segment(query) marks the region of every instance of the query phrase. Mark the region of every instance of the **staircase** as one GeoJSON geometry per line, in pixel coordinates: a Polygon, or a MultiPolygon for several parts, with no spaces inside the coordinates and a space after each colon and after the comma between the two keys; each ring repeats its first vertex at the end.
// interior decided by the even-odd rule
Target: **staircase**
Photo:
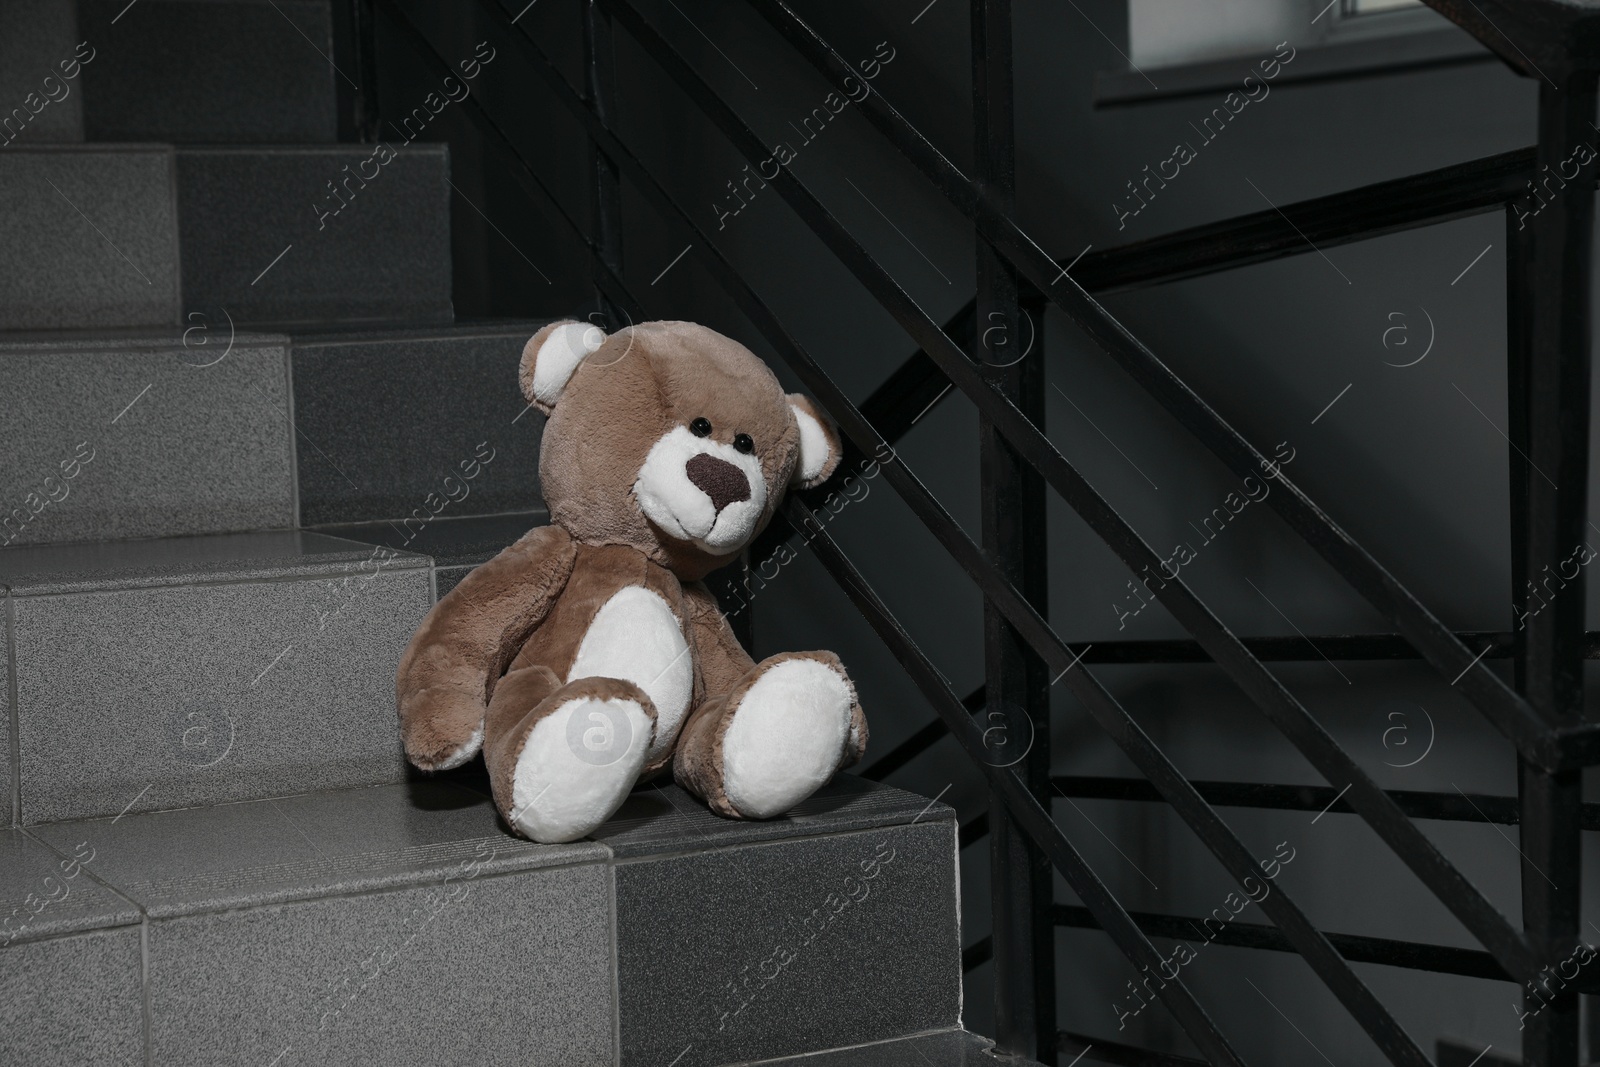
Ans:
{"type": "Polygon", "coordinates": [[[345,184],[373,156],[371,145],[338,145],[331,2],[80,1],[0,4],[0,492],[0,569],[6,657],[0,741],[0,1063],[21,1065],[624,1064],[694,1067],[804,1056],[812,1066],[993,1063],[988,1041],[962,1032],[955,814],[941,803],[844,775],[789,816],[761,824],[721,821],[671,784],[639,790],[590,841],[546,847],[511,837],[496,817],[480,767],[425,780],[403,764],[393,704],[393,673],[407,638],[436,597],[543,517],[536,479],[539,420],[515,390],[516,356],[538,322],[457,322],[451,306],[449,154],[444,144],[409,143],[367,183],[345,184]]]}

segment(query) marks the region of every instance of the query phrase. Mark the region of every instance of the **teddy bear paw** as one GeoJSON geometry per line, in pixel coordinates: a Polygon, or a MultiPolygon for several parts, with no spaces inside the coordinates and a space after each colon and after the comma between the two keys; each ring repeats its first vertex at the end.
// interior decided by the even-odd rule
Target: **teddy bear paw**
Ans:
{"type": "Polygon", "coordinates": [[[736,703],[722,741],[722,789],[731,808],[746,818],[769,818],[783,814],[827,782],[837,770],[850,737],[855,692],[843,672],[827,662],[805,656],[784,659],[765,668],[736,703]]]}
{"type": "MultiPolygon", "coordinates": [[[[619,807],[636,781],[647,756],[655,725],[653,709],[646,706],[649,699],[628,683],[604,679],[613,687],[634,690],[637,697],[620,693],[572,692],[572,684],[548,698],[516,731],[524,735],[519,746],[513,737],[505,750],[512,758],[490,767],[502,813],[515,830],[536,842],[553,843],[576,841],[592,832],[619,807]]],[[[579,685],[602,680],[584,679],[579,685]]]]}

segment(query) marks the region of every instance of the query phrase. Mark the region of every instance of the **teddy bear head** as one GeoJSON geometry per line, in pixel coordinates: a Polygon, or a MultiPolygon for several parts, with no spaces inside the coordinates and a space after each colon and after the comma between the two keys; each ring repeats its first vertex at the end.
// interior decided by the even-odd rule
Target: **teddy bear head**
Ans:
{"type": "Polygon", "coordinates": [[[766,526],[787,488],[810,488],[826,480],[841,459],[840,441],[831,423],[806,396],[784,393],[773,371],[744,346],[704,326],[667,320],[633,325],[609,335],[594,325],[567,321],[547,325],[528,341],[521,360],[520,383],[528,403],[549,415],[540,449],[540,478],[552,521],[582,543],[630,545],[688,581],[726,564],[766,526]]]}

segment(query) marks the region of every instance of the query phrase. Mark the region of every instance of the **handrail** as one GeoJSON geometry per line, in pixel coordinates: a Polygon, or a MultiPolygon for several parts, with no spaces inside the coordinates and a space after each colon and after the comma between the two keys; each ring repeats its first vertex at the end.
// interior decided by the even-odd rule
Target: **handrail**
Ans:
{"type": "MultiPolygon", "coordinates": [[[[1179,577],[1166,583],[1158,594],[1172,611],[1328,780],[1345,782],[1360,813],[1449,909],[1514,973],[1532,975],[1539,965],[1527,941],[1394,805],[1290,693],[1239,645],[1231,631],[1205,607],[1179,577]]],[[[974,366],[859,246],[789,169],[781,168],[771,183],[817,234],[937,361],[977,407],[1135,572],[1156,575],[1162,560],[1042,434],[1008,401],[983,385],[974,366]]],[[[762,143],[660,35],[625,0],[603,0],[613,14],[749,159],[758,160],[762,143]]],[[[970,566],[960,556],[964,536],[944,543],[1053,670],[1067,671],[1066,645],[1007,581],[990,582],[980,554],[970,566]]],[[[1098,687],[1086,671],[1072,671],[1074,691],[1087,703],[1096,700],[1098,687]]],[[[1125,714],[1112,701],[1107,710],[1113,737],[1125,714]]],[[[1492,683],[1531,717],[1531,709],[1491,674],[1492,683]]],[[[1203,822],[1216,816],[1195,797],[1191,814],[1203,822]]],[[[822,401],[850,433],[849,420],[828,396],[822,401]]],[[[1370,1000],[1370,994],[1356,980],[1347,995],[1370,1000]]],[[[1107,317],[1117,331],[1143,352],[1142,346],[1107,317]]],[[[1174,771],[1173,789],[1182,791],[1187,785],[1174,771]]],[[[1331,966],[1337,955],[1329,950],[1321,958],[1331,966]]],[[[1274,469],[1254,451],[1264,470],[1274,469]]],[[[1150,758],[1165,763],[1158,750],[1150,758]]],[[[1376,1018],[1388,1018],[1378,1005],[1376,1018]]]]}
{"type": "MultiPolygon", "coordinates": [[[[789,170],[771,184],[923,347],[923,366],[914,357],[875,394],[886,410],[869,421],[785,331],[767,307],[587,102],[579,99],[525,31],[518,32],[497,0],[483,3],[584,126],[594,146],[634,182],[668,221],[704,242],[711,272],[840,422],[852,447],[880,458],[890,483],[1020,636],[1061,676],[1102,727],[1148,778],[1125,799],[1165,799],[1237,879],[1256,871],[1251,854],[1209,805],[1248,783],[1190,783],[1081,663],[1104,660],[1075,654],[959,527],[892,450],[882,459],[886,439],[898,438],[905,414],[892,399],[896,382],[929,391],[944,375],[1132,568],[1161,560],[1018,409],[985,385],[959,347],[891,280],[789,170]]],[[[1157,594],[1199,641],[1163,643],[1216,660],[1332,783],[1350,777],[1344,788],[1270,786],[1272,806],[1293,807],[1315,793],[1361,815],[1490,951],[1471,953],[1477,961],[1526,979],[1539,959],[1530,944],[1427,841],[1405,815],[1449,795],[1417,794],[1402,805],[1365,776],[1253,654],[1179,578],[1159,578],[1157,594]]],[[[1350,636],[1401,655],[1403,645],[1442,672],[1468,651],[1459,639],[1094,301],[1062,270],[1043,291],[1237,473],[1263,466],[1289,491],[1273,507],[1399,628],[1400,634],[1350,636]]],[[[1149,963],[1153,947],[1016,774],[988,763],[982,734],[950,688],[797,496],[784,507],[788,523],[803,530],[820,560],[898,657],[1021,829],[1042,848],[1088,906],[1072,913],[1106,929],[1131,961],[1149,963]]],[[[1276,216],[1264,212],[1191,231],[1110,251],[1080,268],[1135,285],[1141,277],[1182,277],[1291,253],[1276,216]],[[1224,227],[1239,243],[1219,257],[1214,247],[1224,227]]],[[[1279,888],[1262,905],[1278,927],[1260,927],[1275,949],[1301,953],[1391,1060],[1419,1067],[1429,1061],[1349,968],[1328,934],[1315,928],[1279,888]]],[[[1482,667],[1488,647],[1466,664],[1456,682],[1531,763],[1550,771],[1600,759],[1600,728],[1585,724],[1549,728],[1526,701],[1482,667]]],[[[1008,218],[874,92],[865,108],[871,121],[904,127],[888,135],[973,224],[977,232],[1038,286],[1050,261],[1008,218]]],[[[747,156],[760,142],[628,0],[599,0],[747,156]]],[[[1187,989],[1176,981],[1163,986],[1162,997],[1212,1062],[1239,1063],[1238,1057],[1187,989]]],[[[639,306],[597,248],[561,209],[508,136],[479,108],[485,128],[502,140],[542,196],[584,241],[602,294],[639,306]]],[[[1478,169],[1449,178],[1461,200],[1502,195],[1517,152],[1460,166],[1478,169]]],[[[807,35],[812,32],[779,0],[752,0],[773,18],[776,11],[807,35]]],[[[425,58],[440,58],[394,0],[383,0],[424,44],[425,58]]],[[[823,69],[840,58],[818,38],[814,62],[823,69]]],[[[1366,210],[1358,198],[1336,193],[1340,212],[1366,210]]],[[[1389,224],[1405,229],[1400,212],[1389,211],[1389,224]]],[[[1510,635],[1493,634],[1495,653],[1510,635]]]]}
{"type": "MultiPolygon", "coordinates": [[[[992,208],[976,185],[875,91],[857,105],[868,120],[1026,277],[1239,477],[1256,476],[1270,462],[1084,290],[1008,217],[992,208]]],[[[1550,771],[1583,764],[1588,753],[1600,760],[1600,727],[1595,728],[1583,751],[1569,752],[1528,703],[1488,669],[1440,621],[1288,478],[1279,474],[1283,492],[1270,495],[1271,506],[1368,601],[1416,644],[1424,659],[1455,684],[1526,757],[1550,771]]],[[[1013,446],[1060,491],[1057,454],[1044,435],[1013,408],[1008,413],[979,397],[980,379],[945,365],[954,382],[996,422],[1013,446]]],[[[826,77],[851,71],[847,62],[780,0],[750,0],[757,10],[826,77]]],[[[939,359],[933,325],[911,309],[895,312],[903,294],[893,282],[861,270],[863,256],[852,243],[831,242],[836,252],[925,349],[939,359]]],[[[785,167],[771,183],[822,237],[813,203],[798,181],[785,167]]],[[[689,94],[705,110],[721,101],[708,89],[689,94]]],[[[1140,558],[1141,566],[1160,561],[1140,558]]],[[[1182,591],[1181,582],[1165,587],[1182,591]]]]}
{"type": "MultiPolygon", "coordinates": [[[[1020,826],[1050,857],[1053,864],[1130,961],[1145,967],[1159,967],[1161,956],[1123,907],[1083,859],[1013,770],[995,767],[985,759],[988,754],[978,727],[936,668],[896,620],[827,533],[798,501],[789,501],[783,512],[790,522],[807,529],[812,550],[892,652],[958,740],[971,761],[990,782],[1020,826]]],[[[1242,1065],[1242,1061],[1180,978],[1161,985],[1156,991],[1180,1024],[1213,1064],[1242,1065]]]]}

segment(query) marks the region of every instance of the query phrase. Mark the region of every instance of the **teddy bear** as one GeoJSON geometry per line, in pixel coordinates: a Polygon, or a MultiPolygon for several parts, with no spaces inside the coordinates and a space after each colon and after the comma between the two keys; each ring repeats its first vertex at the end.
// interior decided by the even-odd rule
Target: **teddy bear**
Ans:
{"type": "Polygon", "coordinates": [[[763,819],[782,815],[863,755],[869,731],[853,684],[836,654],[824,651],[782,653],[756,663],[739,643],[702,578],[733,560],[769,522],[787,488],[813,488],[827,479],[842,458],[838,432],[812,400],[785,392],[770,368],[744,346],[704,326],[673,320],[632,325],[609,335],[588,323],[562,321],[542,327],[525,345],[518,378],[528,404],[546,414],[538,471],[551,518],[473,571],[431,609],[415,633],[397,669],[397,699],[404,748],[411,763],[427,772],[455,768],[482,752],[499,812],[516,832],[541,843],[568,842],[589,835],[619,807],[636,784],[670,775],[724,818],[763,819]]]}

